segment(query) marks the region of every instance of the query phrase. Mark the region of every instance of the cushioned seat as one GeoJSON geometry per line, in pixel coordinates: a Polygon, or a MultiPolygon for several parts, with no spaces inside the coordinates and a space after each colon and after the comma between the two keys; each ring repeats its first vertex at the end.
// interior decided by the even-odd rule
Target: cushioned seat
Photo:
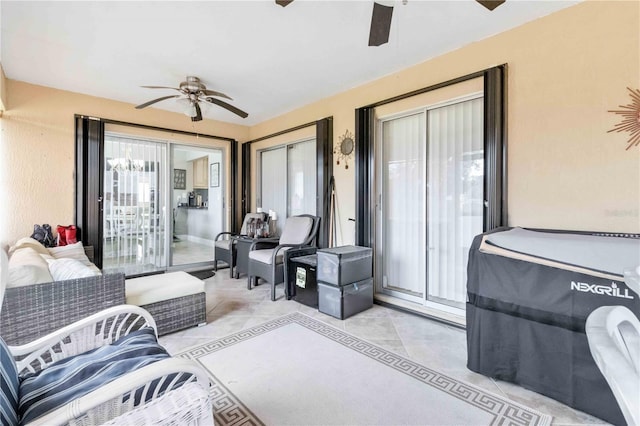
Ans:
{"type": "MultiPolygon", "coordinates": [[[[27,423],[39,417],[87,394],[128,373],[171,356],[157,342],[154,330],[148,327],[133,332],[117,340],[113,343],[54,363],[46,369],[22,378],[20,385],[20,398],[18,408],[21,423],[27,423]]],[[[178,388],[187,377],[177,381],[171,388],[178,388]]],[[[169,386],[166,386],[158,392],[165,392],[169,386]]]]}
{"type": "Polygon", "coordinates": [[[152,275],[138,278],[128,279],[125,282],[126,303],[143,307],[154,317],[158,328],[158,333],[162,335],[190,327],[206,323],[206,300],[204,282],[183,271],[171,272],[171,273],[152,275]]]}
{"type": "MultiPolygon", "coordinates": [[[[272,256],[275,249],[264,249],[260,250],[256,250],[249,253],[249,258],[269,265],[272,263],[272,256]]],[[[280,250],[276,256],[276,263],[283,263],[283,252],[291,248],[289,247],[285,247],[280,250]]]]}
{"type": "Polygon", "coordinates": [[[183,271],[171,272],[171,273],[152,275],[138,278],[128,279],[125,282],[125,287],[126,303],[140,306],[185,296],[201,293],[205,291],[203,281],[183,271]]]}

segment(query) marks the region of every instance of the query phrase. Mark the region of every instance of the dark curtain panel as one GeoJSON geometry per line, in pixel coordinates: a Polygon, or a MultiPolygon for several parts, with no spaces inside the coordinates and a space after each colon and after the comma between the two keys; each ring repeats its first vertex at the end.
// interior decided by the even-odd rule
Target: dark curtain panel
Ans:
{"type": "Polygon", "coordinates": [[[371,197],[373,196],[372,190],[374,183],[373,173],[374,159],[374,145],[373,140],[374,130],[373,107],[364,107],[356,110],[355,121],[355,141],[356,159],[355,163],[356,191],[356,208],[355,243],[360,246],[372,247],[372,238],[374,214],[371,197]]]}
{"type": "Polygon", "coordinates": [[[317,174],[316,207],[317,211],[316,215],[320,217],[321,221],[318,242],[318,247],[323,248],[328,247],[330,224],[330,182],[333,175],[333,119],[330,117],[316,121],[317,174]]]}
{"type": "MultiPolygon", "coordinates": [[[[251,209],[250,203],[251,197],[251,142],[242,143],[242,163],[241,204],[241,212],[240,227],[245,216],[251,209]]],[[[236,232],[240,232],[240,228],[233,230],[236,232]]]]}
{"type": "Polygon", "coordinates": [[[237,205],[238,179],[238,143],[235,139],[230,142],[231,167],[230,174],[230,192],[229,196],[230,220],[230,230],[233,231],[239,230],[237,210],[237,205]]]}
{"type": "Polygon", "coordinates": [[[506,186],[507,178],[506,173],[507,169],[506,164],[507,159],[506,128],[506,64],[486,70],[484,74],[484,112],[485,118],[484,127],[485,147],[485,180],[484,187],[485,199],[484,232],[498,227],[507,225],[507,193],[506,186]]]}
{"type": "Polygon", "coordinates": [[[102,250],[102,229],[103,189],[102,180],[104,136],[104,124],[101,120],[77,115],[75,119],[76,147],[75,156],[76,160],[75,181],[76,185],[75,204],[75,222],[80,232],[80,238],[84,246],[93,246],[94,252],[94,262],[98,268],[102,268],[103,255],[102,250]]]}

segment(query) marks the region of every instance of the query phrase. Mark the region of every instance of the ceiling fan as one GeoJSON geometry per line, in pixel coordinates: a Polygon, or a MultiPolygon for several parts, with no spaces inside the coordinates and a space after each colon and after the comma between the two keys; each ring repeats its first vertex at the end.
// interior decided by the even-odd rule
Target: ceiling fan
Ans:
{"type": "MultiPolygon", "coordinates": [[[[379,46],[388,42],[393,12],[393,5],[389,6],[374,1],[369,38],[369,46],[379,46]]],[[[507,0],[475,0],[480,4],[491,11],[506,1],[507,0]]],[[[276,4],[284,7],[290,4],[294,0],[275,0],[276,4]]],[[[407,4],[407,0],[403,0],[403,4],[407,4]]],[[[394,3],[388,1],[385,3],[394,3]]]]}
{"type": "Polygon", "coordinates": [[[207,89],[205,85],[201,83],[199,77],[187,76],[185,81],[181,82],[178,88],[162,86],[140,86],[144,88],[159,89],[169,89],[179,91],[180,94],[165,96],[146,102],[135,107],[137,109],[142,109],[158,102],[169,99],[175,98],[179,98],[178,101],[185,103],[186,109],[186,114],[190,116],[192,121],[202,121],[202,114],[200,106],[200,102],[205,102],[222,107],[243,118],[248,117],[247,113],[217,98],[225,98],[231,100],[231,98],[223,93],[207,89]]]}

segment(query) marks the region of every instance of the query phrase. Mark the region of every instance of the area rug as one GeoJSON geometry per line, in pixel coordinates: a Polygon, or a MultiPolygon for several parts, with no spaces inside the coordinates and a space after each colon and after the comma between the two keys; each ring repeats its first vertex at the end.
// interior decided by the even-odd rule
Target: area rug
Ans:
{"type": "Polygon", "coordinates": [[[187,350],[177,355],[198,361],[208,371],[212,384],[211,392],[216,425],[505,425],[550,425],[551,418],[532,409],[453,378],[300,313],[293,313],[187,350]]]}
{"type": "Polygon", "coordinates": [[[197,271],[187,272],[191,275],[199,279],[204,280],[214,276],[215,274],[216,273],[212,270],[208,269],[207,270],[197,271]]]}

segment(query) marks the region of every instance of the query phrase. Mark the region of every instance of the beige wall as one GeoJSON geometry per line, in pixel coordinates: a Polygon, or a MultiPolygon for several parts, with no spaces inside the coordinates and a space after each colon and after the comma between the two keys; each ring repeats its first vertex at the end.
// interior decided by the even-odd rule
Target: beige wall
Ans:
{"type": "Polygon", "coordinates": [[[4,112],[6,104],[6,77],[4,73],[4,71],[1,64],[0,65],[0,116],[1,118],[3,112],[4,112]]]}
{"type": "MultiPolygon", "coordinates": [[[[0,238],[0,245],[6,245],[24,236],[31,235],[33,224],[48,223],[52,225],[74,223],[74,114],[79,114],[115,120],[244,140],[248,138],[248,127],[208,120],[194,123],[183,115],[150,108],[139,111],[134,109],[133,105],[24,83],[8,79],[7,84],[8,106],[0,121],[0,238]]],[[[203,145],[211,144],[204,138],[199,139],[203,145]]]]}
{"type": "MultiPolygon", "coordinates": [[[[73,117],[75,113],[236,138],[242,142],[333,115],[334,145],[346,130],[354,132],[354,109],[361,106],[503,63],[508,63],[508,173],[509,225],[628,232],[640,232],[640,155],[637,148],[625,152],[627,134],[607,133],[620,119],[607,111],[630,101],[625,87],[640,88],[640,3],[633,1],[587,1],[504,33],[486,39],[367,84],[325,99],[249,128],[207,120],[193,124],[182,115],[151,109],[136,112],[131,105],[7,80],[7,110],[0,121],[0,197],[0,244],[30,234],[33,223],[70,223],[73,219],[73,182],[74,130],[73,117]]],[[[335,165],[338,243],[351,243],[354,237],[354,224],[347,219],[355,214],[355,167],[352,160],[348,169],[335,165]]]]}
{"type": "MultiPolygon", "coordinates": [[[[334,119],[334,146],[346,129],[354,133],[354,109],[364,105],[504,63],[508,64],[508,187],[509,224],[515,226],[630,232],[640,232],[640,154],[637,148],[625,152],[627,135],[607,133],[620,119],[607,111],[630,101],[625,87],[640,88],[640,2],[608,1],[588,1],[487,39],[475,43],[378,80],[328,98],[252,127],[250,131],[251,139],[331,115],[334,119]]],[[[338,210],[338,243],[353,242],[354,224],[347,219],[355,214],[355,169],[352,162],[349,169],[334,164],[338,210]]]]}

